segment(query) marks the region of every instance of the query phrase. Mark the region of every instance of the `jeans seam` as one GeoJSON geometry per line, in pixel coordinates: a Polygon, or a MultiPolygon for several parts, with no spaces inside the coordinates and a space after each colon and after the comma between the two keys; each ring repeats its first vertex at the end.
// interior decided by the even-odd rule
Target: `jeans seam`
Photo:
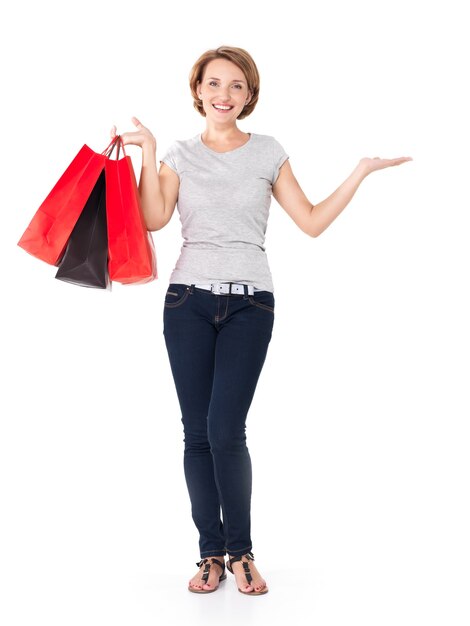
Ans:
{"type": "Polygon", "coordinates": [[[183,295],[178,301],[174,302],[164,302],[164,306],[168,308],[175,308],[179,306],[184,303],[189,295],[189,288],[187,288],[184,293],[183,295]]]}
{"type": "MultiPolygon", "coordinates": [[[[234,552],[247,551],[251,551],[252,549],[252,545],[251,545],[244,548],[234,550],[236,551],[234,552]]],[[[234,554],[227,548],[226,548],[228,554],[234,554]]]]}
{"type": "Polygon", "coordinates": [[[255,301],[252,296],[249,296],[248,299],[251,304],[258,307],[263,308],[273,313],[274,313],[274,308],[264,304],[255,301]]]}
{"type": "Polygon", "coordinates": [[[222,549],[216,549],[208,551],[203,551],[205,552],[200,553],[201,558],[205,558],[207,556],[217,555],[218,556],[226,556],[227,553],[225,548],[220,548],[222,549]]]}

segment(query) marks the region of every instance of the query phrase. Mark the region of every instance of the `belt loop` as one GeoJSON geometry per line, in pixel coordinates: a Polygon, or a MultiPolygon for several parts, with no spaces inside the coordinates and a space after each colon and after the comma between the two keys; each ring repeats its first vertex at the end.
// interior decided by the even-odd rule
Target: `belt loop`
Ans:
{"type": "Polygon", "coordinates": [[[233,294],[232,293],[232,284],[230,281],[229,286],[229,295],[233,294]]]}
{"type": "Polygon", "coordinates": [[[244,299],[247,299],[248,295],[248,287],[245,283],[243,286],[244,290],[244,299]]]}
{"type": "Polygon", "coordinates": [[[193,293],[195,284],[191,284],[190,287],[189,292],[192,296],[193,293]]]}

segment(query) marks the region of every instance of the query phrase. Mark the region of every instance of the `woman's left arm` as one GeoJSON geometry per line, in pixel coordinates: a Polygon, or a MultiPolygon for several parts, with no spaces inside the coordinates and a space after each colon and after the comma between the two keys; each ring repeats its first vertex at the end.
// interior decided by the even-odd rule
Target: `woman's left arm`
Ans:
{"type": "Polygon", "coordinates": [[[411,156],[392,159],[362,158],[350,176],[328,197],[314,206],[305,195],[294,175],[288,159],[281,167],[279,175],[272,189],[273,196],[280,205],[288,214],[302,231],[313,237],[317,237],[326,229],[348,204],[365,177],[374,171],[406,162],[412,160],[411,156]]]}

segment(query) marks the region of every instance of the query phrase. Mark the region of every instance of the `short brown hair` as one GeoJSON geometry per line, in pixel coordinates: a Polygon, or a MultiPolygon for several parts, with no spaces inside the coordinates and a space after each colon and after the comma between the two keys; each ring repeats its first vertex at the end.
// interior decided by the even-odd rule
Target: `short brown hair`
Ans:
{"type": "Polygon", "coordinates": [[[221,46],[217,48],[209,50],[203,53],[192,67],[189,77],[190,88],[193,99],[193,106],[202,116],[206,116],[202,103],[197,94],[197,83],[202,82],[202,78],[207,64],[212,60],[220,58],[226,59],[232,62],[240,68],[244,74],[248,85],[248,90],[252,95],[251,99],[242,110],[237,119],[242,119],[251,114],[257,104],[260,86],[260,79],[257,67],[252,57],[246,50],[237,47],[221,46]]]}

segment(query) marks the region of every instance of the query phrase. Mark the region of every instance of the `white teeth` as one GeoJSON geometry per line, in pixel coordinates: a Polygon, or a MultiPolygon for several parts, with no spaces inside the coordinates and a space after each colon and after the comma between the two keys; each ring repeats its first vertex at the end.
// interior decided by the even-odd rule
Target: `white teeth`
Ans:
{"type": "Polygon", "coordinates": [[[223,106],[217,105],[213,105],[215,109],[216,108],[224,110],[228,110],[234,107],[228,106],[223,106]]]}

